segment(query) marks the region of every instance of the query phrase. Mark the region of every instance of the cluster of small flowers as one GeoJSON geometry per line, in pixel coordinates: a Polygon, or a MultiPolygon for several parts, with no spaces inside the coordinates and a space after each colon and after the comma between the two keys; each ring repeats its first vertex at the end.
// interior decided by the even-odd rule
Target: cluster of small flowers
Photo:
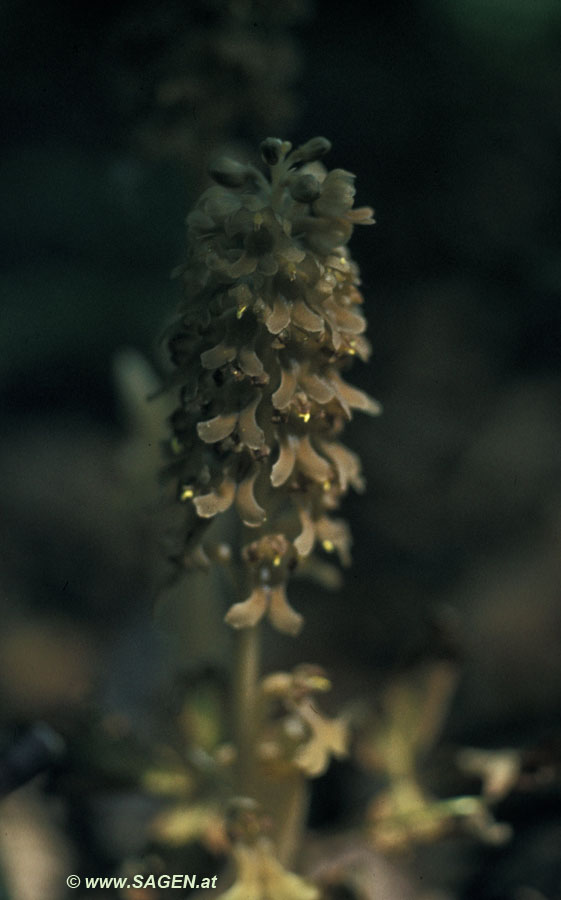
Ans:
{"type": "Polygon", "coordinates": [[[257,168],[228,159],[218,160],[210,170],[216,184],[206,191],[188,218],[188,256],[179,272],[184,284],[186,300],[168,334],[168,346],[182,402],[171,418],[170,469],[177,481],[179,498],[187,510],[185,559],[199,547],[204,525],[234,505],[248,532],[242,555],[251,577],[251,596],[231,608],[226,619],[235,628],[252,626],[266,614],[280,631],[298,633],[303,619],[288,604],[284,588],[292,570],[318,547],[337,553],[342,564],[348,564],[350,536],[345,522],[330,517],[350,485],[359,491],[363,485],[358,457],[336,440],[354,408],[376,415],[380,405],[344,381],[342,371],[355,355],[366,361],[369,355],[357,269],[345,247],[355,224],[373,223],[371,208],[353,209],[354,176],[340,168],[327,172],[319,160],[331,147],[325,138],[315,138],[294,150],[289,143],[271,137],[261,144],[262,157],[271,171],[268,179],[257,168]]]}

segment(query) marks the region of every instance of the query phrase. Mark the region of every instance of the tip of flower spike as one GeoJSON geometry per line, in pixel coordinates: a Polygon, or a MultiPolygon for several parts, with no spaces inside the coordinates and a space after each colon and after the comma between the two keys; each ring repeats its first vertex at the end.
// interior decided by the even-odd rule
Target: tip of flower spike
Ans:
{"type": "Polygon", "coordinates": [[[167,340],[171,359],[177,371],[171,384],[180,386],[180,405],[166,449],[170,458],[168,468],[189,523],[196,517],[197,539],[210,519],[233,506],[244,527],[257,529],[258,539],[248,545],[254,555],[241,551],[251,575],[247,596],[229,612],[227,620],[233,628],[249,627],[263,617],[284,633],[296,634],[303,619],[287,606],[284,590],[296,565],[317,573],[333,587],[337,570],[326,559],[334,553],[344,566],[349,559],[350,537],[338,524],[328,525],[348,487],[363,488],[358,459],[336,442],[339,431],[357,409],[377,416],[381,406],[343,380],[344,362],[354,356],[367,360],[371,348],[363,334],[367,325],[360,309],[359,274],[346,246],[355,225],[373,221],[370,207],[354,209],[354,175],[341,168],[328,172],[319,160],[332,148],[327,138],[315,137],[295,148],[278,137],[268,137],[260,147],[268,171],[227,158],[214,159],[210,171],[216,183],[204,193],[188,219],[189,263],[180,270],[193,312],[184,304],[167,340]]]}
{"type": "Polygon", "coordinates": [[[260,147],[261,155],[265,163],[270,166],[275,166],[284,158],[291,148],[290,142],[275,138],[269,137],[261,143],[260,147]]]}

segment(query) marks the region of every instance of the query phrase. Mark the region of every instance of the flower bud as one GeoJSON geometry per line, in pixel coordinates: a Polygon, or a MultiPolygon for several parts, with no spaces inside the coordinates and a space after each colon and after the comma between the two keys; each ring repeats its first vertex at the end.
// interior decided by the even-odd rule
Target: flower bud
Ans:
{"type": "Polygon", "coordinates": [[[296,150],[294,156],[298,158],[298,161],[305,162],[310,162],[318,160],[329,152],[332,146],[330,141],[323,137],[316,137],[311,139],[301,146],[296,150]]]}
{"type": "Polygon", "coordinates": [[[312,202],[318,198],[321,192],[321,188],[320,183],[316,177],[310,174],[304,174],[295,178],[289,186],[289,191],[293,199],[302,203],[308,203],[312,202]]]}
{"type": "Polygon", "coordinates": [[[213,180],[223,187],[234,188],[243,186],[246,182],[248,177],[248,167],[228,157],[219,157],[210,164],[209,173],[213,180]]]}
{"type": "Polygon", "coordinates": [[[283,156],[283,141],[278,138],[268,138],[262,142],[260,146],[261,155],[265,163],[270,166],[276,166],[283,156]]]}

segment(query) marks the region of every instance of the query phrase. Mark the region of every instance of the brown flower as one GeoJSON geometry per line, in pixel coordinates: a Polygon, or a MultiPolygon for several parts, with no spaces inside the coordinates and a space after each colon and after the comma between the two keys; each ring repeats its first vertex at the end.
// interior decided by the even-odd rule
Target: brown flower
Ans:
{"type": "Polygon", "coordinates": [[[330,517],[348,488],[363,489],[359,459],[338,441],[343,426],[355,410],[377,415],[380,405],[344,380],[343,373],[352,357],[369,358],[358,273],[345,245],[355,224],[371,223],[371,211],[353,210],[354,176],[340,168],[328,173],[316,161],[328,151],[330,142],[318,137],[293,150],[288,143],[272,137],[262,144],[262,154],[270,170],[269,179],[253,166],[220,159],[211,170],[218,184],[206,191],[188,218],[188,256],[180,272],[188,300],[166,336],[174,369],[169,382],[180,391],[180,405],[170,420],[173,432],[168,448],[170,476],[176,481],[176,493],[185,508],[191,542],[200,531],[196,520],[210,520],[233,506],[245,527],[256,532],[242,554],[252,576],[249,597],[233,606],[226,620],[234,627],[253,627],[265,614],[278,629],[296,635],[303,621],[287,602],[285,590],[289,575],[300,561],[312,562],[315,550],[336,551],[342,565],[350,563],[350,536],[344,523],[330,517]],[[270,549],[282,542],[280,552],[270,549]]]}
{"type": "Polygon", "coordinates": [[[297,745],[292,756],[292,763],[310,777],[317,777],[326,771],[332,756],[339,758],[347,755],[348,743],[348,727],[344,720],[327,718],[318,708],[317,701],[314,695],[329,690],[331,685],[322,669],[316,666],[300,665],[291,673],[272,673],[263,680],[263,691],[265,696],[277,698],[282,701],[289,715],[284,727],[287,731],[297,737],[297,745]]]}

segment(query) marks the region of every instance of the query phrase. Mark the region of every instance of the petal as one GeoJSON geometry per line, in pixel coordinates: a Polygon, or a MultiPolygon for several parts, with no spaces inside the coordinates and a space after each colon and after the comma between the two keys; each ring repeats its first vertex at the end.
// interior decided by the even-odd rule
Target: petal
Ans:
{"type": "Polygon", "coordinates": [[[237,278],[243,275],[254,273],[257,265],[257,261],[255,257],[250,256],[244,252],[237,261],[226,266],[226,270],[232,278],[237,278]]]}
{"type": "Polygon", "coordinates": [[[333,372],[331,375],[330,380],[333,386],[338,400],[348,418],[351,418],[351,409],[357,409],[372,415],[377,415],[381,413],[382,409],[381,404],[363,392],[347,384],[337,373],[333,372]]]}
{"type": "Polygon", "coordinates": [[[324,331],[324,320],[318,315],[312,312],[308,306],[301,299],[293,303],[291,316],[293,324],[302,329],[314,333],[324,331]]]}
{"type": "Polygon", "coordinates": [[[346,214],[347,219],[354,224],[359,224],[364,225],[375,224],[374,211],[371,207],[361,207],[349,210],[346,214]]]}
{"type": "Polygon", "coordinates": [[[258,394],[253,401],[240,412],[239,417],[239,434],[242,442],[251,449],[258,450],[263,448],[265,441],[265,436],[263,431],[258,425],[255,416],[257,408],[261,400],[261,394],[258,394]]]}
{"type": "Polygon", "coordinates": [[[330,171],[323,182],[321,194],[313,206],[315,213],[321,216],[331,216],[336,217],[344,215],[352,208],[356,191],[354,184],[355,175],[345,170],[335,169],[330,171]]]}
{"type": "Polygon", "coordinates": [[[302,528],[301,532],[293,543],[296,550],[299,556],[304,557],[308,556],[311,552],[315,543],[315,529],[310,515],[308,511],[301,508],[298,512],[302,528]]]}
{"type": "Polygon", "coordinates": [[[328,746],[331,753],[337,757],[341,757],[346,755],[348,751],[348,740],[349,736],[347,727],[345,722],[340,719],[332,719],[324,718],[321,731],[323,740],[328,746]]]}
{"type": "Polygon", "coordinates": [[[361,476],[361,467],[359,457],[354,453],[339,443],[333,442],[321,441],[320,446],[323,453],[331,459],[335,466],[340,486],[343,491],[346,491],[349,484],[353,486],[358,492],[364,490],[364,482],[361,476]]]}
{"type": "Polygon", "coordinates": [[[330,401],[333,397],[335,392],[332,386],[327,383],[324,379],[315,374],[300,376],[300,383],[306,392],[308,397],[320,404],[324,404],[330,401]]]}
{"type": "Polygon", "coordinates": [[[259,468],[255,467],[253,472],[238,485],[235,501],[237,509],[244,524],[250,527],[258,527],[263,524],[266,519],[266,511],[260,506],[255,498],[254,491],[255,482],[260,472],[259,468]]]}
{"type": "Polygon", "coordinates": [[[307,477],[315,481],[320,482],[328,481],[332,473],[331,467],[327,461],[317,453],[310,442],[310,438],[306,435],[300,439],[297,449],[297,462],[300,469],[307,477]]]}
{"type": "Polygon", "coordinates": [[[203,518],[211,518],[217,514],[226,511],[232,504],[235,494],[235,484],[230,478],[225,478],[216,490],[208,494],[197,497],[193,501],[199,516],[203,518]]]}
{"type": "Polygon", "coordinates": [[[279,456],[272,468],[271,473],[271,484],[275,487],[279,487],[287,481],[293,471],[296,459],[295,447],[296,441],[294,437],[290,435],[280,442],[279,456]]]}
{"type": "MultiPolygon", "coordinates": [[[[352,224],[344,218],[318,218],[314,217],[306,235],[306,241],[311,248],[320,254],[327,254],[332,252],[338,247],[346,245],[352,233],[352,224]]],[[[305,221],[303,225],[308,225],[305,221]]]]}
{"type": "Polygon", "coordinates": [[[329,324],[331,332],[331,341],[333,348],[336,352],[340,349],[342,342],[342,337],[340,333],[335,326],[332,319],[326,314],[326,319],[329,324]]]}
{"type": "Polygon", "coordinates": [[[360,313],[354,312],[349,309],[338,307],[336,313],[336,319],[337,327],[341,332],[356,335],[363,333],[366,329],[366,320],[360,313]]]}
{"type": "Polygon", "coordinates": [[[291,242],[287,246],[280,250],[279,254],[285,261],[297,264],[303,261],[306,255],[305,251],[299,248],[291,242]]]}
{"type": "Polygon", "coordinates": [[[281,410],[287,407],[291,401],[297,388],[298,382],[297,377],[298,367],[296,363],[291,363],[289,369],[281,368],[281,379],[279,387],[273,394],[271,399],[275,408],[281,410]]]}
{"type": "Polygon", "coordinates": [[[238,358],[240,367],[245,374],[253,378],[259,379],[263,383],[268,380],[268,376],[265,372],[263,364],[257,355],[254,349],[244,347],[239,351],[238,358]]]}
{"type": "Polygon", "coordinates": [[[351,538],[350,531],[345,521],[340,519],[331,519],[326,516],[323,516],[315,521],[315,529],[317,540],[322,543],[325,549],[329,552],[336,550],[342,565],[347,566],[351,564],[350,548],[351,544],[351,538]]]}
{"type": "Polygon", "coordinates": [[[200,438],[206,443],[215,443],[222,440],[227,437],[233,432],[238,420],[238,413],[230,413],[228,414],[221,414],[209,420],[197,423],[197,432],[200,438]]]}
{"type": "Polygon", "coordinates": [[[340,719],[328,719],[318,710],[315,702],[311,697],[307,697],[298,704],[298,712],[300,716],[312,731],[312,738],[298,750],[295,757],[295,762],[310,775],[316,776],[325,771],[329,762],[329,756],[333,755],[339,758],[346,755],[348,750],[348,729],[346,723],[340,719]]]}
{"type": "Polygon", "coordinates": [[[318,716],[314,724],[315,733],[311,739],[296,751],[294,762],[311,777],[316,777],[324,773],[328,767],[331,755],[340,758],[347,754],[348,736],[346,725],[340,720],[331,720],[318,716]]]}
{"type": "Polygon", "coordinates": [[[371,347],[367,339],[362,336],[357,337],[352,339],[352,350],[354,350],[354,354],[359,357],[363,361],[367,362],[371,354],[371,347]]]}
{"type": "Polygon", "coordinates": [[[290,324],[290,307],[288,303],[282,295],[277,295],[274,301],[272,309],[265,317],[265,324],[270,333],[274,334],[278,334],[290,324]]]}
{"type": "Polygon", "coordinates": [[[232,605],[225,617],[225,622],[236,629],[255,626],[261,620],[265,613],[268,600],[267,589],[263,587],[256,587],[252,592],[247,600],[232,605]]]}
{"type": "Polygon", "coordinates": [[[303,617],[292,608],[288,602],[285,591],[284,586],[280,585],[271,589],[269,607],[269,618],[274,627],[281,632],[295,636],[299,633],[303,625],[303,617]]]}
{"type": "Polygon", "coordinates": [[[329,755],[327,749],[319,739],[313,737],[301,747],[297,751],[294,758],[296,765],[310,777],[317,777],[325,773],[329,764],[329,755]]]}
{"type": "Polygon", "coordinates": [[[235,348],[228,346],[222,342],[212,348],[202,353],[200,358],[202,366],[207,369],[213,370],[218,368],[233,360],[236,356],[236,352],[235,348]]]}

